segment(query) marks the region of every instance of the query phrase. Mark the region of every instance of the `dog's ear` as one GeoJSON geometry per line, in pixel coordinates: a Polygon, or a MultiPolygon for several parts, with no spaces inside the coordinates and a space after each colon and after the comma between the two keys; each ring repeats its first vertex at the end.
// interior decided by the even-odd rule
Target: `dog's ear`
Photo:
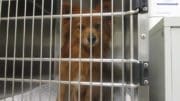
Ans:
{"type": "MultiPolygon", "coordinates": [[[[103,5],[102,10],[103,13],[112,12],[112,8],[111,5],[112,7],[111,2],[110,0],[104,0],[102,7],[103,5]]],[[[105,23],[110,25],[111,23],[111,16],[103,16],[103,20],[105,23]]],[[[101,12],[101,4],[97,4],[95,7],[95,12],[101,12]]]]}
{"type": "MultiPolygon", "coordinates": [[[[103,8],[102,6],[102,12],[111,12],[111,2],[110,1],[107,1],[103,2],[103,6],[102,4],[103,8]]],[[[97,4],[95,7],[95,11],[100,12],[101,10],[101,4],[97,4]]]]}
{"type": "MultiPolygon", "coordinates": [[[[72,4],[72,5],[68,2],[63,2],[62,13],[63,15],[67,15],[72,13],[73,14],[81,12],[80,11],[79,7],[76,5],[72,4]]],[[[68,17],[64,17],[62,21],[62,32],[63,32],[62,36],[64,41],[68,41],[69,39],[69,35],[70,33],[69,32],[70,28],[69,30],[70,26],[69,28],[70,24],[70,16],[66,16],[68,17]]]]}
{"type": "Polygon", "coordinates": [[[72,3],[72,5],[68,2],[64,2],[62,6],[63,6],[62,9],[62,14],[68,14],[72,13],[73,14],[81,12],[80,11],[80,10],[79,6],[75,5],[72,3]]]}
{"type": "MultiPolygon", "coordinates": [[[[68,2],[63,2],[62,8],[61,12],[62,10],[62,15],[66,15],[78,13],[80,12],[80,10],[78,6],[73,4],[72,5],[68,2]],[[71,8],[71,6],[72,6],[72,7],[71,8]]],[[[70,17],[71,16],[65,16],[67,17],[63,17],[63,25],[69,23],[70,17]]]]}
{"type": "Polygon", "coordinates": [[[63,14],[69,14],[70,12],[70,7],[69,3],[65,2],[64,2],[62,6],[62,11],[61,9],[62,13],[63,14]]]}

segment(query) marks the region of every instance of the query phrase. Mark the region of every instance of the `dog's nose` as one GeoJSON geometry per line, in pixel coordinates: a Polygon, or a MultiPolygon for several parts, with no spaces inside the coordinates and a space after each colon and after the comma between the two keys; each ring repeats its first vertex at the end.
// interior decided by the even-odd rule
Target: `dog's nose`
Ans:
{"type": "Polygon", "coordinates": [[[89,35],[88,38],[88,42],[93,45],[94,44],[96,43],[96,36],[92,34],[93,35],[89,35]]]}

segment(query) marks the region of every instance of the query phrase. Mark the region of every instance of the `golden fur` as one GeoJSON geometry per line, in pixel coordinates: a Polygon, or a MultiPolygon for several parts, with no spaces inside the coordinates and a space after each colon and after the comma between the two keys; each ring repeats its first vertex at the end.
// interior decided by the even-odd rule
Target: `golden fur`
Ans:
{"type": "MultiPolygon", "coordinates": [[[[90,17],[82,17],[82,21],[80,25],[80,18],[81,17],[73,17],[72,19],[72,23],[71,23],[70,22],[70,18],[64,18],[62,27],[63,33],[63,37],[64,43],[61,49],[61,58],[90,58],[90,55],[92,55],[92,58],[100,58],[101,56],[101,18],[97,16],[93,16],[92,19],[92,28],[90,25],[90,17]],[[90,35],[92,35],[96,38],[94,43],[89,42],[88,39],[89,38],[91,39],[90,35]],[[81,29],[81,38],[80,35],[80,26],[81,26],[82,31],[81,29]],[[70,23],[71,25],[72,27],[70,33],[70,23]],[[90,50],[92,50],[92,54],[90,54],[90,50]],[[80,42],[81,39],[81,44],[80,42]]],[[[71,62],[69,65],[69,61],[61,61],[60,65],[59,66],[59,79],[63,81],[76,81],[80,80],[82,82],[90,82],[90,70],[91,72],[90,66],[90,62],[71,62]],[[79,75],[79,70],[80,72],[80,78],[79,75]]],[[[77,84],[71,84],[70,87],[70,101],[78,101],[78,93],[79,91],[80,93],[80,100],[83,101],[90,101],[90,86],[85,85],[81,85],[80,87],[80,92],[77,84]]],[[[103,16],[103,20],[102,31],[103,29],[102,36],[102,44],[103,48],[102,49],[103,53],[102,56],[103,58],[107,56],[108,51],[110,50],[110,46],[109,46],[111,39],[111,28],[109,18],[108,20],[104,17],[103,16]]],[[[100,67],[100,63],[98,62],[92,62],[92,81],[95,82],[99,82],[100,80],[100,72],[101,74],[100,67]]],[[[59,91],[60,95],[58,95],[58,100],[61,101],[67,101],[68,91],[68,84],[61,84],[59,91]]],[[[96,86],[92,86],[92,101],[99,101],[100,87],[96,86]]],[[[79,9],[76,8],[73,12],[74,13],[79,13],[79,9]]],[[[88,11],[83,11],[84,14],[88,11]]],[[[96,9],[95,11],[92,12],[96,12],[96,9]]]]}

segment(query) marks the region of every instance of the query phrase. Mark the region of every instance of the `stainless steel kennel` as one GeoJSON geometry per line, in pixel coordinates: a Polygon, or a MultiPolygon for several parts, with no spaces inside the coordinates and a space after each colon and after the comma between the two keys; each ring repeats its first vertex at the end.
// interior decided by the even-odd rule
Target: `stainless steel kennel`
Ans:
{"type": "MultiPolygon", "coordinates": [[[[148,80],[148,28],[147,13],[148,9],[147,4],[147,0],[72,0],[0,0],[0,101],[56,101],[58,84],[64,83],[59,81],[56,72],[58,67],[59,61],[63,60],[71,62],[75,61],[98,62],[102,64],[101,67],[103,71],[103,63],[108,63],[110,66],[108,70],[104,75],[108,76],[109,80],[105,82],[86,82],[87,85],[92,86],[98,86],[102,89],[107,89],[107,91],[101,90],[100,99],[102,100],[102,96],[103,92],[110,92],[107,101],[149,101],[148,80]],[[111,45],[111,55],[107,58],[87,58],[89,59],[77,58],[73,59],[69,58],[64,59],[59,57],[62,40],[61,36],[62,32],[62,17],[87,16],[93,17],[93,15],[102,16],[111,16],[111,28],[113,29],[111,33],[112,38],[111,45]],[[89,9],[90,12],[97,4],[102,8],[103,2],[108,2],[111,6],[110,11],[104,13],[102,9],[97,13],[92,13],[70,14],[62,15],[62,8],[63,2],[67,2],[71,5],[78,5],[81,9],[89,9]]],[[[81,85],[82,83],[77,81],[77,85],[81,85]]],[[[71,83],[73,82],[69,81],[67,82],[71,83]]]]}

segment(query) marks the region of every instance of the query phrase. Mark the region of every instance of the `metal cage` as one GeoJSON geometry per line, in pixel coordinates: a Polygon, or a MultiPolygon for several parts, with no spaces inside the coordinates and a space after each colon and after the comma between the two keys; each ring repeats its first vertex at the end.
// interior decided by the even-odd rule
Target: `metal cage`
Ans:
{"type": "MultiPolygon", "coordinates": [[[[148,38],[147,7],[147,0],[85,0],[87,1],[79,0],[0,0],[0,90],[0,101],[56,101],[60,95],[60,90],[62,85],[67,85],[66,97],[66,101],[83,101],[80,97],[84,95],[81,92],[81,87],[85,86],[90,89],[88,94],[89,98],[84,101],[149,101],[148,88],[148,38]],[[90,34],[90,38],[92,37],[93,17],[99,17],[99,23],[100,21],[99,29],[100,37],[99,41],[100,45],[97,51],[100,51],[99,57],[93,56],[92,43],[92,39],[89,40],[90,46],[88,49],[89,55],[88,57],[80,57],[82,56],[72,57],[70,54],[75,50],[67,49],[68,57],[62,57],[65,50],[61,50],[63,46],[67,46],[64,40],[64,20],[69,20],[69,30],[68,41],[71,45],[73,29],[75,25],[73,21],[74,18],[79,18],[80,26],[79,36],[82,37],[82,31],[83,29],[82,20],[85,16],[90,18],[89,27],[91,29],[90,34]],[[79,71],[77,80],[62,80],[59,75],[63,72],[56,72],[60,70],[62,62],[69,62],[69,68],[73,68],[72,63],[76,62],[80,64],[84,62],[89,64],[89,75],[90,79],[85,81],[81,81],[81,74],[79,71]],[[104,27],[106,19],[110,21],[110,41],[108,42],[110,47],[105,58],[103,55],[103,31],[107,31],[104,27]],[[94,63],[100,64],[96,66],[100,71],[96,74],[100,75],[98,81],[92,81],[93,75],[92,70],[94,63]],[[77,89],[77,99],[72,98],[72,89],[75,85],[77,89]],[[98,87],[99,91],[95,100],[94,97],[93,87],[98,87]],[[68,12],[63,13],[64,10],[63,6],[66,2],[69,6],[68,12]],[[79,12],[74,11],[72,6],[76,6],[78,8],[79,12]],[[109,5],[105,8],[103,7],[105,3],[109,5]]],[[[82,38],[78,40],[79,44],[78,51],[80,51],[85,47],[81,46],[82,38]]],[[[88,67],[79,66],[79,68],[86,68],[88,67]]],[[[71,71],[69,69],[69,75],[71,75],[71,71]]]]}

